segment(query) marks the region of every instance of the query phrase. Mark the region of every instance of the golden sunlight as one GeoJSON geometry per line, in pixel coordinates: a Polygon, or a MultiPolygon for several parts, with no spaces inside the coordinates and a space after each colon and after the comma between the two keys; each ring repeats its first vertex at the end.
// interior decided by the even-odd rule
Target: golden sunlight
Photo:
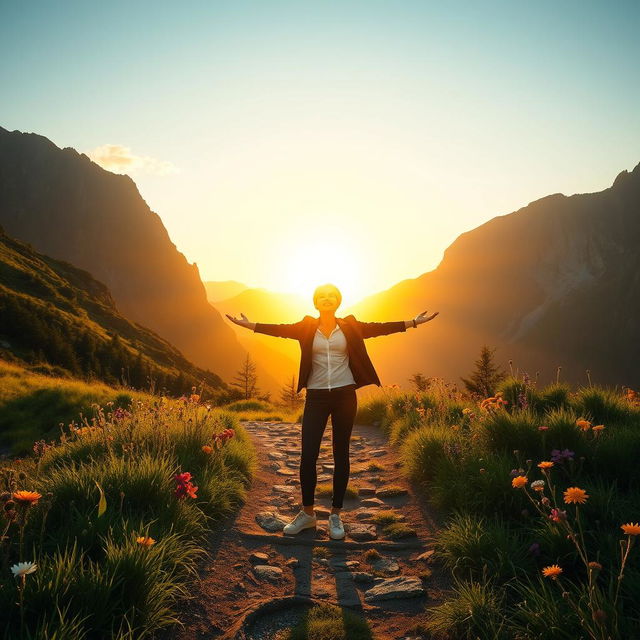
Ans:
{"type": "Polygon", "coordinates": [[[280,255],[286,256],[282,263],[284,271],[281,275],[282,288],[310,299],[317,285],[330,282],[338,287],[342,295],[342,308],[357,301],[363,294],[361,276],[362,262],[355,244],[350,245],[341,238],[336,238],[333,233],[328,233],[321,238],[310,239],[292,244],[287,252],[280,255]]]}

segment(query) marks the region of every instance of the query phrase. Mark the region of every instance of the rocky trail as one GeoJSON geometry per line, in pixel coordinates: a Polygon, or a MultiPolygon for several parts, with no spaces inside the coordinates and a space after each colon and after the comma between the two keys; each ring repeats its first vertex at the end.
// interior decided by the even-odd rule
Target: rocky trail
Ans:
{"type": "Polygon", "coordinates": [[[258,453],[259,467],[244,504],[211,539],[211,555],[200,568],[200,581],[193,585],[193,597],[179,613],[185,628],[176,628],[165,636],[167,640],[215,639],[220,640],[276,640],[283,629],[291,628],[313,604],[330,603],[355,612],[367,621],[371,640],[398,640],[412,637],[409,630],[424,619],[425,608],[438,602],[447,581],[432,561],[432,541],[435,525],[427,505],[402,476],[398,454],[377,427],[354,425],[350,449],[351,468],[349,486],[358,496],[345,496],[341,516],[347,536],[341,540],[331,540],[327,530],[331,498],[318,495],[321,484],[331,486],[333,469],[330,420],[325,431],[318,461],[318,481],[315,504],[318,525],[294,535],[283,534],[282,529],[301,508],[299,477],[301,424],[247,420],[242,423],[250,434],[258,453]],[[398,519],[390,530],[380,519],[392,512],[398,519]]]}

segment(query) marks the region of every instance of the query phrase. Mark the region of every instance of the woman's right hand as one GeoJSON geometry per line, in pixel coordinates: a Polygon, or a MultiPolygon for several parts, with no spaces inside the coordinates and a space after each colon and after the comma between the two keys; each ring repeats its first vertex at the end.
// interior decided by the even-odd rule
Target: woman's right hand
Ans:
{"type": "Polygon", "coordinates": [[[250,322],[246,316],[242,313],[240,313],[241,318],[237,318],[232,316],[228,314],[225,314],[231,321],[240,326],[247,328],[253,328],[254,323],[250,322]]]}

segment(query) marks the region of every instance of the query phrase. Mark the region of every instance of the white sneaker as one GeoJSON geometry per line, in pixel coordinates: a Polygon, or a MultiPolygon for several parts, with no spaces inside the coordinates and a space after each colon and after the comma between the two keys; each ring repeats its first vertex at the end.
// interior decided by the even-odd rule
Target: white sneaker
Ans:
{"type": "Polygon", "coordinates": [[[330,538],[335,539],[341,539],[345,537],[345,531],[339,514],[333,514],[333,513],[329,515],[328,529],[330,538]]]}
{"type": "Polygon", "coordinates": [[[297,534],[302,530],[308,528],[315,527],[317,523],[317,519],[315,514],[312,516],[308,514],[303,510],[300,510],[293,520],[283,528],[283,533],[288,534],[297,534]]]}

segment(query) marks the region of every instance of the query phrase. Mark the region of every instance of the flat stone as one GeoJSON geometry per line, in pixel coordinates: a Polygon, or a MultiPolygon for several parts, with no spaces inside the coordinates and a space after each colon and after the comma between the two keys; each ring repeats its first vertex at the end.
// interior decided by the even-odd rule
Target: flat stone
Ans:
{"type": "Polygon", "coordinates": [[[322,463],[322,469],[325,471],[329,471],[333,472],[336,465],[328,463],[324,463],[323,465],[322,463]]]}
{"type": "Polygon", "coordinates": [[[424,552],[419,555],[415,558],[415,560],[422,561],[428,563],[432,563],[434,559],[434,555],[435,551],[433,549],[424,552]]]}
{"type": "Polygon", "coordinates": [[[416,597],[424,595],[425,591],[421,581],[419,577],[398,576],[397,577],[389,578],[379,582],[365,592],[364,597],[365,601],[370,602],[393,599],[416,597]]]}
{"type": "Polygon", "coordinates": [[[276,493],[286,493],[288,494],[294,491],[294,487],[286,485],[275,485],[272,487],[272,491],[276,493]]]}
{"type": "Polygon", "coordinates": [[[352,577],[355,582],[360,583],[373,582],[375,578],[374,575],[368,572],[353,572],[352,577]]]}
{"type": "Polygon", "coordinates": [[[372,498],[367,498],[362,500],[361,503],[363,506],[370,507],[379,507],[386,506],[386,503],[380,499],[376,497],[370,497],[372,498]]]}
{"type": "Polygon", "coordinates": [[[377,539],[376,527],[374,525],[364,524],[352,524],[348,526],[348,534],[351,539],[358,541],[368,541],[377,539]]]}
{"type": "Polygon", "coordinates": [[[283,453],[275,451],[276,452],[270,452],[268,453],[268,457],[272,460],[280,460],[287,457],[283,454],[283,453]]]}
{"type": "Polygon", "coordinates": [[[376,495],[376,491],[377,491],[376,487],[363,485],[358,488],[358,495],[376,495]]]}
{"type": "Polygon", "coordinates": [[[260,526],[267,531],[272,532],[282,531],[285,525],[288,524],[288,520],[284,519],[283,516],[276,511],[266,511],[264,512],[260,512],[255,515],[255,519],[259,526],[260,526]]]}
{"type": "Polygon", "coordinates": [[[387,450],[383,449],[378,449],[376,450],[370,451],[369,454],[370,456],[377,457],[382,456],[387,454],[387,450]]]}
{"type": "Polygon", "coordinates": [[[292,476],[296,475],[296,472],[290,469],[286,468],[278,468],[276,471],[277,474],[287,476],[292,476]]]}
{"type": "Polygon", "coordinates": [[[394,497],[398,495],[405,495],[408,493],[407,489],[400,487],[387,487],[376,490],[376,496],[381,498],[388,497],[394,497]]]}
{"type": "Polygon", "coordinates": [[[265,580],[274,581],[278,581],[282,576],[283,570],[279,567],[267,565],[256,565],[252,568],[255,574],[258,578],[265,580]]]}
{"type": "Polygon", "coordinates": [[[374,570],[381,572],[387,575],[392,575],[396,574],[400,572],[400,568],[397,562],[394,558],[388,557],[381,557],[371,562],[371,565],[374,570]]]}
{"type": "Polygon", "coordinates": [[[254,552],[250,554],[250,559],[253,563],[255,561],[256,564],[265,564],[269,561],[269,557],[266,553],[260,552],[254,552]]]}

